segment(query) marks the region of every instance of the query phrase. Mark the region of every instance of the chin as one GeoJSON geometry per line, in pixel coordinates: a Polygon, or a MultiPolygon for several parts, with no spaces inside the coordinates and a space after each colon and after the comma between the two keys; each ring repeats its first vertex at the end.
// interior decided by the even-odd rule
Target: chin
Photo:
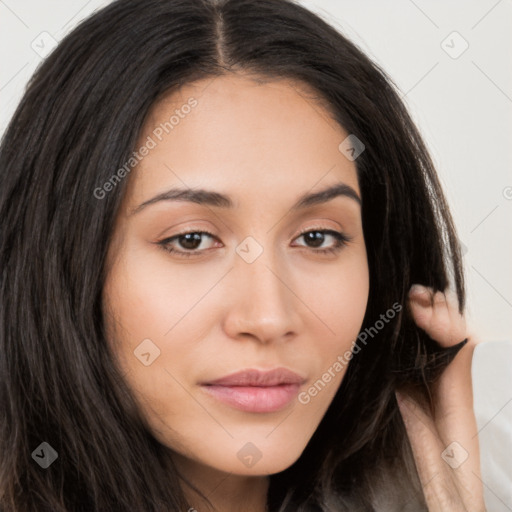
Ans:
{"type": "Polygon", "coordinates": [[[273,443],[268,439],[260,442],[256,441],[248,441],[240,445],[238,441],[234,457],[226,457],[226,453],[229,453],[230,449],[224,450],[212,459],[204,462],[224,472],[240,475],[255,476],[264,476],[279,473],[287,469],[297,461],[305,447],[303,446],[290,446],[283,442],[273,443]]]}

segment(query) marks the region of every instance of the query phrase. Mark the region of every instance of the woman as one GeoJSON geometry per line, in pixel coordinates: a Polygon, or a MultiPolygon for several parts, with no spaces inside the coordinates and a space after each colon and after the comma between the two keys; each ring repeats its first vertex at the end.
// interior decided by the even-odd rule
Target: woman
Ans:
{"type": "Polygon", "coordinates": [[[1,406],[0,503],[3,511],[201,511],[484,510],[469,368],[475,341],[467,334],[463,315],[465,294],[460,251],[450,213],[426,148],[387,76],[345,38],[309,11],[287,0],[149,0],[121,0],[96,13],[65,38],[34,75],[2,142],[0,209],[2,215],[1,406]]]}

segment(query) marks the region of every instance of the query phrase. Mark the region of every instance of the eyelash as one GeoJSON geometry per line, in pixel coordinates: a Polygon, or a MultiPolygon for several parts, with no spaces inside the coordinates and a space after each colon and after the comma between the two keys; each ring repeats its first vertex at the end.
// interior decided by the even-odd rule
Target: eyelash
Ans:
{"type": "MultiPolygon", "coordinates": [[[[321,249],[310,248],[315,253],[326,254],[334,254],[338,252],[353,239],[343,233],[328,229],[313,228],[302,231],[296,238],[299,238],[304,235],[312,232],[314,233],[318,232],[333,236],[335,239],[335,243],[333,247],[321,249]]],[[[207,235],[212,238],[217,238],[211,232],[203,230],[199,231],[187,231],[162,240],[156,243],[167,252],[178,256],[187,258],[197,256],[198,256],[207,250],[198,250],[180,251],[173,248],[169,245],[171,242],[179,238],[188,234],[196,234],[207,235]]]]}

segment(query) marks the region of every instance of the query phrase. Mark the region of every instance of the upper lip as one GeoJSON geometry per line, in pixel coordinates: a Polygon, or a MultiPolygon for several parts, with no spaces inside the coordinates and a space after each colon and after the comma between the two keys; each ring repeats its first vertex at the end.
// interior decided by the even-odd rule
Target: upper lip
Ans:
{"type": "Polygon", "coordinates": [[[267,371],[263,371],[255,369],[249,369],[236,372],[212,381],[204,382],[203,385],[236,386],[250,386],[267,387],[288,384],[301,384],[306,380],[298,374],[285,368],[278,368],[267,371]]]}

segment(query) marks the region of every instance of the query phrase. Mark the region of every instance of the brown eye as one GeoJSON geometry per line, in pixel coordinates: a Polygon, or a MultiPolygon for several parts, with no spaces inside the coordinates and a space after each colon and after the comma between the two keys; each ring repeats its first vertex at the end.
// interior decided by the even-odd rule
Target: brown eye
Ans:
{"type": "Polygon", "coordinates": [[[189,234],[182,235],[177,238],[178,243],[181,247],[189,250],[193,250],[197,249],[200,245],[202,240],[202,237],[200,233],[187,233],[189,234]]]}
{"type": "Polygon", "coordinates": [[[165,250],[176,255],[186,257],[198,255],[212,247],[201,247],[206,239],[214,240],[215,238],[213,234],[203,231],[199,231],[197,232],[191,232],[179,234],[165,239],[157,243],[165,250]]]}
{"type": "Polygon", "coordinates": [[[314,252],[323,253],[334,253],[342,249],[351,239],[351,238],[344,234],[333,230],[325,229],[317,229],[313,230],[305,231],[296,239],[303,238],[306,243],[306,247],[314,248],[314,252]],[[330,241],[330,239],[334,239],[334,245],[331,241],[331,246],[323,248],[323,244],[330,241]]]}
{"type": "Polygon", "coordinates": [[[324,241],[325,237],[325,233],[321,231],[310,231],[302,235],[304,239],[310,246],[314,247],[318,247],[322,245],[324,241]]]}

